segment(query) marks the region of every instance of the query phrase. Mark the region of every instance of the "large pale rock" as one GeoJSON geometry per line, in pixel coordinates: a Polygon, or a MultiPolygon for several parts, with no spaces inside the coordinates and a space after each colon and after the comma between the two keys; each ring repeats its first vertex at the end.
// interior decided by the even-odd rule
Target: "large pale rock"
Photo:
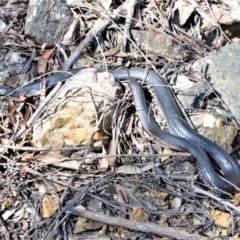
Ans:
{"type": "Polygon", "coordinates": [[[58,42],[61,40],[63,33],[72,21],[73,19],[73,15],[69,8],[64,1],[58,0],[30,0],[25,27],[25,34],[33,40],[36,44],[51,43],[58,42]]]}
{"type": "Polygon", "coordinates": [[[207,79],[216,91],[219,97],[224,101],[231,111],[237,120],[240,125],[240,94],[239,96],[240,88],[240,78],[239,80],[240,72],[239,64],[240,58],[240,43],[235,44],[227,45],[219,49],[218,51],[210,53],[203,58],[196,61],[191,68],[193,70],[200,73],[204,66],[207,66],[207,79]]]}
{"type": "Polygon", "coordinates": [[[96,128],[96,117],[99,119],[103,113],[104,116],[97,132],[94,136],[93,141],[94,146],[101,146],[107,144],[111,132],[112,116],[115,109],[115,103],[122,94],[122,90],[120,84],[112,76],[107,73],[99,73],[94,69],[84,69],[69,80],[66,83],[60,90],[56,99],[53,99],[48,110],[44,114],[36,123],[33,128],[33,143],[38,147],[55,147],[74,146],[78,144],[87,144],[92,134],[96,128]]]}

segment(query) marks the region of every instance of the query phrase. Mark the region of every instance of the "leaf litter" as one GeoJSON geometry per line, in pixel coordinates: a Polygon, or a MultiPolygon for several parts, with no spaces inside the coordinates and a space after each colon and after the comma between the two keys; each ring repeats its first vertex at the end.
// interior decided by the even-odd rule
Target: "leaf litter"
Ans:
{"type": "MultiPolygon", "coordinates": [[[[32,145],[32,129],[30,128],[15,141],[14,137],[19,129],[26,124],[41,103],[38,96],[11,98],[4,98],[7,109],[1,102],[1,131],[0,135],[1,179],[1,209],[0,234],[2,239],[20,238],[29,239],[49,239],[65,234],[65,239],[96,239],[160,239],[174,239],[200,239],[219,238],[238,239],[239,229],[239,194],[213,196],[210,189],[206,189],[196,174],[181,178],[172,175],[170,169],[175,166],[177,161],[187,161],[192,159],[190,154],[175,152],[165,147],[161,146],[145,133],[134,114],[134,104],[131,100],[131,94],[127,94],[116,110],[112,123],[111,141],[107,147],[91,146],[91,140],[88,145],[59,148],[48,147],[40,149],[32,145]]],[[[38,51],[37,72],[40,74],[60,69],[69,58],[72,46],[76,45],[85,40],[86,44],[83,52],[87,53],[84,61],[97,68],[103,67],[102,62],[107,63],[109,67],[127,67],[136,68],[150,66],[154,69],[162,69],[161,73],[166,76],[178,70],[184,77],[190,74],[185,70],[188,62],[206,52],[214,50],[230,41],[238,42],[239,37],[231,28],[225,29],[227,25],[233,25],[235,12],[227,2],[224,4],[217,1],[160,1],[147,1],[135,6],[136,1],[123,2],[115,1],[82,1],[78,7],[75,1],[66,1],[77,18],[65,32],[61,42],[66,48],[55,42],[52,46],[36,44],[21,31],[24,26],[25,17],[23,13],[27,10],[27,4],[15,1],[0,2],[0,12],[8,28],[0,31],[1,53],[18,50],[28,57],[31,47],[38,51]],[[179,45],[178,54],[161,54],[152,52],[148,55],[149,47],[145,52],[141,50],[128,33],[128,26],[143,30],[147,40],[150,31],[153,39],[162,35],[167,36],[165,43],[173,41],[179,45]],[[103,27],[99,11],[105,8],[112,17],[113,21],[103,27]],[[97,23],[97,28],[103,28],[92,38],[87,38],[97,23]],[[112,10],[118,8],[122,17],[113,15],[112,10]],[[132,25],[127,24],[127,15],[132,19],[132,25]],[[211,35],[218,30],[222,35],[211,35]],[[127,48],[123,45],[124,40],[128,42],[127,48]],[[18,24],[14,19],[22,19],[18,24]],[[137,12],[131,15],[133,8],[137,12]],[[121,7],[125,10],[121,13],[121,7]]],[[[153,110],[163,129],[167,129],[153,100],[153,110]]],[[[191,76],[182,85],[191,85],[191,76]]],[[[43,100],[48,92],[43,86],[43,100]]],[[[152,100],[146,90],[148,102],[152,100]]]]}

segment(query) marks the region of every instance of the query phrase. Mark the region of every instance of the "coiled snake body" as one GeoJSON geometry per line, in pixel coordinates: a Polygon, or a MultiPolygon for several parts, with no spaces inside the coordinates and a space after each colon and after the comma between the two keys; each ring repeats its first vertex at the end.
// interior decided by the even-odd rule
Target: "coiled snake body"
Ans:
{"type": "MultiPolygon", "coordinates": [[[[112,75],[119,80],[129,79],[130,87],[133,93],[137,113],[144,129],[156,138],[163,144],[171,148],[179,150],[187,150],[196,158],[200,176],[205,183],[211,186],[215,185],[218,188],[228,192],[232,192],[236,189],[233,185],[240,187],[240,172],[239,167],[235,160],[227,153],[217,145],[190,128],[182,119],[184,119],[178,106],[167,84],[163,78],[154,72],[143,69],[132,69],[128,70],[108,70],[112,75]],[[166,121],[170,129],[175,135],[173,135],[160,129],[153,119],[154,118],[149,117],[148,110],[143,92],[140,86],[135,79],[140,79],[146,81],[146,83],[152,87],[167,121],[166,121]],[[220,177],[214,169],[206,152],[209,154],[221,170],[224,176],[224,179],[220,177]]],[[[24,94],[30,94],[40,89],[43,80],[39,80],[30,84],[17,89],[7,88],[0,88],[0,96],[10,95],[15,97],[24,94]]],[[[66,72],[58,72],[45,78],[45,83],[46,87],[65,79],[71,76],[79,71],[79,69],[73,69],[66,72]]]]}

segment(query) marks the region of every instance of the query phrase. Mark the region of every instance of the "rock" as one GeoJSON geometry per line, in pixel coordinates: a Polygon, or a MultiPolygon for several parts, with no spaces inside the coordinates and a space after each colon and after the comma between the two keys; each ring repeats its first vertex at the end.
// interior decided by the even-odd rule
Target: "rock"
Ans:
{"type": "Polygon", "coordinates": [[[240,8],[239,4],[235,5],[233,3],[237,1],[227,1],[226,5],[221,5],[223,6],[219,7],[219,3],[215,4],[211,4],[211,11],[209,11],[207,7],[205,11],[206,15],[203,19],[201,29],[204,33],[205,37],[204,37],[208,44],[218,41],[220,39],[224,39],[225,41],[225,37],[223,35],[223,34],[219,34],[219,29],[218,24],[220,25],[222,29],[229,39],[230,39],[234,42],[239,42],[240,36],[240,32],[239,28],[240,24],[240,8]],[[220,37],[216,37],[219,36],[220,35],[220,37]]]}
{"type": "Polygon", "coordinates": [[[240,58],[240,42],[235,44],[227,45],[221,48],[216,52],[212,52],[207,55],[203,58],[198,60],[191,66],[191,70],[195,71],[199,73],[203,67],[207,65],[207,79],[209,82],[217,92],[219,96],[229,108],[240,125],[240,105],[239,107],[240,97],[239,93],[240,91],[240,78],[239,80],[240,72],[239,64],[240,58]]]}
{"type": "Polygon", "coordinates": [[[237,134],[237,129],[235,128],[236,127],[223,125],[221,116],[219,117],[206,113],[201,113],[203,114],[194,115],[190,117],[190,118],[198,132],[202,135],[214,142],[229,153],[231,153],[233,149],[232,150],[232,145],[235,138],[237,134]]]}
{"type": "Polygon", "coordinates": [[[207,82],[203,81],[198,82],[194,82],[190,81],[187,77],[180,75],[178,75],[175,80],[174,83],[175,81],[174,89],[175,89],[179,90],[177,96],[184,108],[188,109],[191,108],[197,108],[197,109],[201,108],[204,103],[205,98],[210,95],[213,91],[212,90],[209,86],[207,82]]]}
{"type": "Polygon", "coordinates": [[[195,9],[194,8],[193,4],[189,3],[190,2],[186,2],[183,0],[178,0],[174,2],[174,7],[173,11],[175,14],[179,19],[178,19],[180,26],[183,26],[189,19],[193,13],[195,9]]]}
{"type": "Polygon", "coordinates": [[[5,57],[1,63],[0,66],[0,82],[7,80],[10,76],[16,75],[21,73],[24,67],[27,62],[27,59],[23,57],[22,58],[18,52],[9,52],[5,57]]]}
{"type": "Polygon", "coordinates": [[[0,32],[5,31],[6,27],[7,29],[7,24],[1,19],[0,20],[0,32]]]}
{"type": "Polygon", "coordinates": [[[51,43],[58,42],[61,40],[63,33],[71,23],[73,19],[73,15],[68,6],[63,1],[59,0],[50,1],[46,0],[30,0],[25,27],[25,34],[33,40],[36,44],[51,43]]]}
{"type": "Polygon", "coordinates": [[[100,118],[103,113],[104,116],[98,130],[94,136],[92,142],[94,146],[100,146],[108,144],[108,139],[110,135],[111,131],[112,116],[114,112],[115,108],[114,102],[121,96],[122,90],[120,84],[112,76],[107,73],[99,73],[94,69],[84,69],[67,81],[65,85],[61,89],[58,94],[42,117],[36,122],[33,128],[33,144],[38,147],[55,147],[74,146],[78,144],[87,144],[96,128],[96,114],[100,118]]]}
{"type": "Polygon", "coordinates": [[[163,34],[158,34],[154,32],[147,32],[147,35],[145,31],[131,30],[131,33],[134,40],[137,44],[143,51],[148,53],[148,55],[156,57],[159,57],[159,55],[163,56],[172,57],[181,56],[183,53],[183,47],[167,35],[163,34]]]}

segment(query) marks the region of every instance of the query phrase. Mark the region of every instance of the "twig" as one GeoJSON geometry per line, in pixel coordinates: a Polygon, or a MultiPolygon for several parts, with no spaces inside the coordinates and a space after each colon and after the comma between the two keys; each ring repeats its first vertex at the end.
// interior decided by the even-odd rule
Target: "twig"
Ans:
{"type": "Polygon", "coordinates": [[[224,200],[223,199],[216,196],[211,193],[210,193],[195,186],[194,185],[193,189],[195,193],[197,193],[202,194],[211,198],[217,201],[223,205],[225,205],[234,210],[238,212],[239,214],[240,212],[240,208],[224,200]]]}
{"type": "MultiPolygon", "coordinates": [[[[134,2],[137,0],[127,0],[121,5],[117,8],[111,16],[109,14],[105,14],[105,19],[98,19],[93,28],[88,33],[84,40],[81,43],[76,49],[74,53],[68,58],[63,67],[63,70],[68,70],[75,62],[81,53],[84,48],[88,45],[90,41],[94,39],[94,37],[103,31],[111,22],[111,21],[116,19],[118,15],[122,13],[123,11],[127,9],[129,4],[132,5],[132,2],[134,2]]],[[[79,1],[68,0],[66,1],[67,5],[73,5],[77,6],[79,1]]]]}
{"type": "Polygon", "coordinates": [[[135,6],[137,1],[135,0],[134,0],[129,3],[131,4],[128,4],[127,14],[125,26],[124,31],[123,37],[122,38],[121,51],[124,52],[126,51],[127,39],[129,39],[130,35],[130,31],[131,23],[133,17],[135,6]]]}
{"type": "MultiPolygon", "coordinates": [[[[144,158],[153,157],[157,157],[174,156],[184,156],[188,157],[193,156],[189,153],[174,153],[170,154],[122,154],[104,155],[88,156],[84,155],[86,156],[75,158],[63,158],[57,161],[54,161],[54,164],[61,163],[69,161],[78,160],[83,160],[87,158],[90,159],[108,158],[119,157],[146,157],[144,158]]],[[[53,164],[52,162],[50,162],[41,164],[39,165],[44,165],[53,164]]]]}
{"type": "Polygon", "coordinates": [[[16,83],[17,86],[18,84],[21,80],[23,76],[30,68],[33,61],[36,57],[36,50],[34,47],[32,50],[32,54],[30,58],[27,62],[23,69],[21,74],[16,83]]]}
{"type": "Polygon", "coordinates": [[[147,223],[137,222],[125,219],[118,217],[113,217],[106,215],[81,209],[74,207],[68,210],[66,213],[71,214],[83,217],[90,219],[94,221],[100,222],[111,225],[120,227],[124,227],[135,231],[143,232],[160,236],[168,237],[176,239],[193,240],[193,239],[198,240],[203,240],[210,239],[205,237],[186,233],[187,232],[177,230],[173,228],[167,227],[163,227],[159,225],[151,223],[147,223]]]}
{"type": "MultiPolygon", "coordinates": [[[[71,147],[55,148],[50,148],[52,147],[47,148],[43,148],[29,147],[25,147],[13,146],[0,144],[0,148],[11,149],[15,150],[30,151],[61,151],[74,150],[72,151],[82,150],[86,149],[86,146],[81,146],[71,147]]],[[[92,146],[90,147],[94,150],[101,150],[102,148],[101,146],[97,147],[99,146],[92,146]]]]}
{"type": "Polygon", "coordinates": [[[12,239],[10,238],[10,234],[6,226],[1,217],[0,218],[0,224],[2,228],[1,229],[4,235],[5,235],[5,239],[8,240],[12,239]]]}

